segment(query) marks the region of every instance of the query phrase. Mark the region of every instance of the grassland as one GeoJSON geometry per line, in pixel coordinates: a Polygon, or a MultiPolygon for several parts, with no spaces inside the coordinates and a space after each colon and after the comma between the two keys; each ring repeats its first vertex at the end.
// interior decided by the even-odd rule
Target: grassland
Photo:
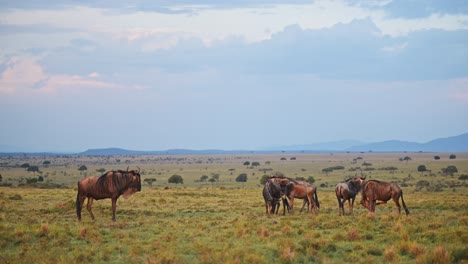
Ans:
{"type": "Polygon", "coordinates": [[[468,174],[468,153],[456,153],[456,159],[448,159],[449,153],[389,153],[294,154],[284,153],[276,155],[133,156],[123,157],[0,157],[2,184],[11,187],[0,187],[0,263],[125,263],[341,263],[345,262],[368,263],[462,263],[468,261],[468,202],[467,184],[458,177],[468,174]],[[100,175],[96,170],[124,169],[128,166],[142,168],[142,179],[155,179],[151,186],[145,182],[141,191],[127,200],[120,198],[117,207],[117,222],[111,222],[110,200],[97,201],[92,208],[97,219],[93,222],[84,210],[82,223],[76,220],[75,203],[77,180],[88,175],[100,175]],[[397,214],[393,203],[379,206],[375,215],[371,215],[363,208],[357,205],[352,216],[339,217],[334,187],[339,182],[360,172],[358,168],[363,169],[368,178],[397,182],[403,187],[406,202],[411,213],[409,217],[397,214]],[[314,177],[322,209],[318,215],[302,213],[266,216],[259,178],[278,171],[290,177],[314,177]],[[169,184],[166,179],[175,174],[183,176],[184,184],[169,184]],[[452,176],[442,175],[441,170],[448,166],[456,166],[459,171],[452,176]],[[39,166],[40,172],[28,172],[20,166],[26,163],[39,166]],[[235,177],[244,172],[249,176],[245,184],[236,182],[235,177]],[[220,178],[215,182],[200,182],[202,175],[220,178]],[[325,173],[322,169],[342,165],[344,169],[325,173]],[[425,165],[429,171],[417,172],[418,165],[425,165]],[[259,166],[242,165],[246,162],[259,162],[259,166]],[[43,182],[34,182],[29,179],[43,177],[43,182]],[[78,171],[80,165],[87,165],[87,171],[78,171]],[[410,161],[398,161],[405,156],[411,157],[410,161]],[[439,155],[442,159],[434,161],[434,155],[439,155]]]}

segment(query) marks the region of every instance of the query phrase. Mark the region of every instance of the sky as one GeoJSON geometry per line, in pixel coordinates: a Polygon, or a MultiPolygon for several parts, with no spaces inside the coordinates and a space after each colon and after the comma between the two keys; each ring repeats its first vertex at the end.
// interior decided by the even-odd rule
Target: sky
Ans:
{"type": "Polygon", "coordinates": [[[8,1],[0,0],[0,151],[28,151],[79,152],[89,149],[115,147],[133,150],[200,149],[255,150],[269,147],[320,143],[350,139],[366,142],[397,140],[424,142],[439,138],[459,135],[468,132],[468,2],[463,0],[355,0],[317,1],[247,0],[232,1],[218,0],[136,0],[129,4],[122,1],[8,1]]]}

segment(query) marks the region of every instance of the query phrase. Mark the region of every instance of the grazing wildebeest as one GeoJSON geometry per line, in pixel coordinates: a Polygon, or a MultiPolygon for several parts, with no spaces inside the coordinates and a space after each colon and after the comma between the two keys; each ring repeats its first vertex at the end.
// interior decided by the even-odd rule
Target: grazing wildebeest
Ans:
{"type": "Polygon", "coordinates": [[[303,181],[298,181],[286,178],[279,182],[283,192],[287,198],[289,205],[291,214],[293,214],[293,210],[294,198],[304,199],[303,208],[307,203],[308,212],[312,212],[312,208],[317,214],[320,207],[317,194],[316,188],[308,183],[303,181]]]}
{"type": "Polygon", "coordinates": [[[375,180],[369,180],[364,186],[362,192],[362,197],[361,204],[365,206],[370,212],[375,212],[375,206],[381,204],[386,204],[391,198],[398,208],[398,212],[401,213],[401,207],[399,203],[399,198],[401,197],[402,204],[407,216],[410,213],[405,204],[403,197],[403,193],[400,187],[396,183],[392,183],[375,180]],[[377,200],[382,202],[376,203],[377,200]]]}
{"type": "Polygon", "coordinates": [[[364,182],[366,176],[362,177],[356,177],[347,179],[345,182],[339,183],[337,184],[335,189],[336,195],[339,205],[339,215],[344,215],[344,203],[346,200],[348,201],[350,214],[354,213],[353,212],[353,207],[356,195],[358,194],[361,189],[364,182]]]}
{"type": "Polygon", "coordinates": [[[81,212],[85,198],[88,198],[87,209],[90,214],[92,219],[94,220],[94,216],[91,210],[91,207],[94,199],[97,200],[111,198],[112,202],[112,220],[115,221],[116,201],[122,195],[126,198],[136,192],[141,191],[141,184],[140,169],[129,171],[127,166],[127,171],[110,171],[105,173],[101,176],[92,176],[82,179],[78,183],[78,191],[76,201],[76,208],[78,220],[81,221],[81,212]]]}
{"type": "Polygon", "coordinates": [[[263,189],[263,196],[265,201],[266,211],[267,214],[271,214],[278,213],[278,212],[280,205],[280,201],[282,198],[283,202],[283,213],[284,215],[287,206],[289,211],[289,206],[287,200],[282,196],[284,195],[281,190],[280,183],[282,178],[280,177],[269,177],[266,182],[263,189]]]}

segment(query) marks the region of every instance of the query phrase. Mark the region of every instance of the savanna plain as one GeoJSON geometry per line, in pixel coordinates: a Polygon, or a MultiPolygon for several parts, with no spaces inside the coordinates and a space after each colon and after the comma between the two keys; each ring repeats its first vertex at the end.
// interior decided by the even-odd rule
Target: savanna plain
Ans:
{"type": "Polygon", "coordinates": [[[138,156],[0,156],[0,263],[347,263],[468,263],[468,153],[334,153],[316,154],[287,153],[263,154],[138,156]],[[97,220],[92,221],[87,211],[83,210],[81,223],[77,220],[75,206],[78,179],[112,170],[126,170],[128,165],[132,169],[141,168],[142,190],[127,199],[120,197],[117,204],[116,222],[111,221],[111,199],[95,201],[92,208],[97,220]],[[352,216],[345,203],[345,216],[338,216],[338,205],[334,190],[337,183],[361,173],[370,179],[399,183],[411,215],[399,214],[393,202],[378,206],[373,215],[359,204],[360,198],[358,194],[352,216]],[[320,209],[318,214],[298,211],[303,201],[295,200],[295,214],[266,215],[262,192],[262,178],[279,173],[292,179],[301,178],[311,181],[317,187],[320,209]],[[169,179],[178,174],[184,183],[168,183],[169,179]]]}

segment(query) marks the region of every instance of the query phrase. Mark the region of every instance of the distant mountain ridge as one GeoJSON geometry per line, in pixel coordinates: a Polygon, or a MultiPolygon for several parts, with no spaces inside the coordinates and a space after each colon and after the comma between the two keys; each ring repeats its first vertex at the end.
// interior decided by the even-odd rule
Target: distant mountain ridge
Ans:
{"type": "Polygon", "coordinates": [[[179,149],[173,149],[158,151],[150,151],[128,150],[120,148],[111,148],[91,149],[78,153],[33,152],[17,151],[15,147],[8,145],[0,145],[0,155],[74,155],[97,156],[118,155],[122,156],[137,155],[186,155],[219,154],[240,154],[263,153],[300,152],[309,153],[332,152],[365,152],[369,151],[376,152],[420,152],[468,152],[468,132],[460,135],[444,138],[435,139],[425,143],[420,143],[396,140],[390,140],[379,142],[369,143],[353,140],[345,140],[322,143],[274,147],[261,150],[225,150],[213,149],[201,150],[179,149]]]}
{"type": "Polygon", "coordinates": [[[380,142],[365,144],[348,148],[346,151],[364,151],[385,152],[389,152],[408,151],[413,152],[417,151],[430,152],[468,152],[468,133],[467,133],[457,136],[436,139],[425,143],[419,143],[395,140],[392,140],[380,142]]]}

